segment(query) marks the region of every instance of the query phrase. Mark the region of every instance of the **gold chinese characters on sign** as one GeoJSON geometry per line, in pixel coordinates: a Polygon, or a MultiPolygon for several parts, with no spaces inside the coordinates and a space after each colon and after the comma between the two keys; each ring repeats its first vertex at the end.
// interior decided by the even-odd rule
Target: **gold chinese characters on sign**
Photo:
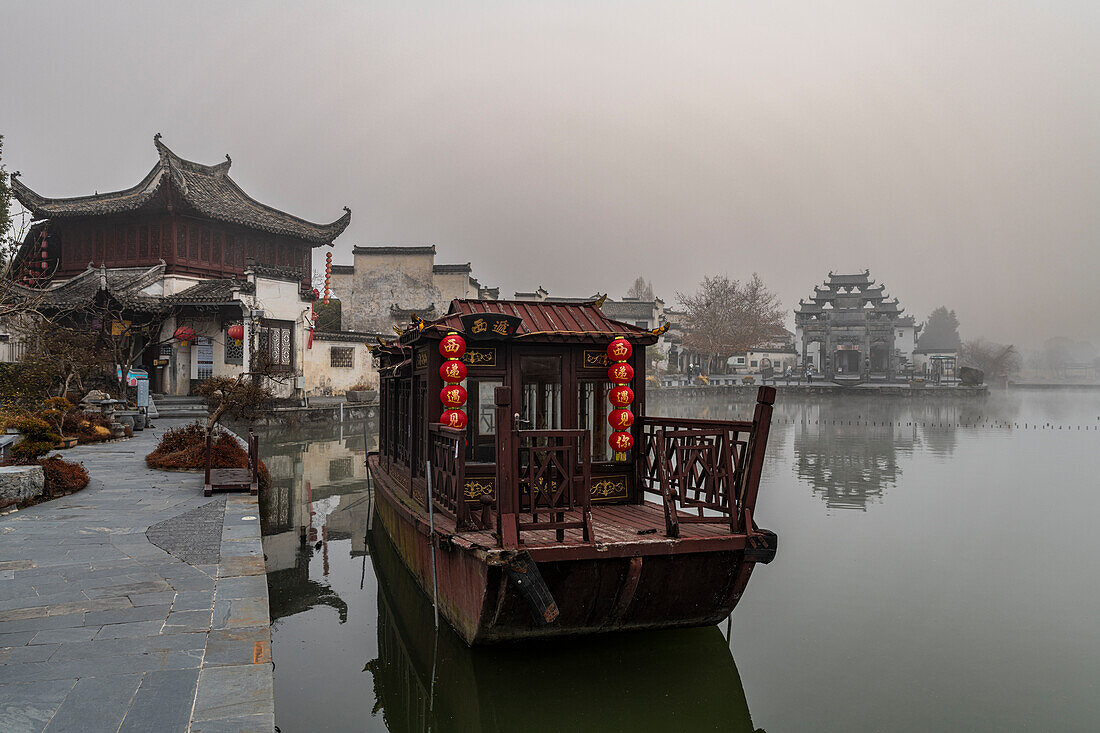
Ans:
{"type": "Polygon", "coordinates": [[[426,350],[417,350],[415,357],[415,368],[421,368],[426,367],[428,362],[428,355],[426,350]]]}

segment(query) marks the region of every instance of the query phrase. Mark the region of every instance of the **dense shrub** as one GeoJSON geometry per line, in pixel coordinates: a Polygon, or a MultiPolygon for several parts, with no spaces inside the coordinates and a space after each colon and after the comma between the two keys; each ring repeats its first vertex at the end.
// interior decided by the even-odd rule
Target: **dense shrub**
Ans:
{"type": "MultiPolygon", "coordinates": [[[[198,421],[183,426],[165,431],[154,451],[146,456],[146,463],[150,468],[179,470],[192,469],[203,469],[205,465],[205,426],[198,421]]],[[[212,441],[211,452],[211,468],[248,468],[248,453],[233,436],[225,432],[218,432],[212,441]]],[[[266,489],[270,483],[269,471],[261,461],[259,468],[259,479],[260,487],[266,489]]]]}
{"type": "Polygon", "coordinates": [[[11,450],[12,463],[26,465],[33,465],[40,458],[55,448],[60,440],[60,436],[53,432],[49,423],[42,419],[34,417],[20,417],[8,423],[23,435],[23,440],[11,450]]]}
{"type": "Polygon", "coordinates": [[[86,487],[89,481],[89,475],[82,464],[64,460],[57,455],[40,461],[45,477],[45,493],[51,499],[78,491],[86,487]]]}
{"type": "Polygon", "coordinates": [[[76,437],[79,443],[83,444],[107,441],[111,438],[111,433],[108,420],[99,413],[86,413],[78,410],[67,412],[64,416],[62,423],[62,430],[65,435],[71,437],[76,437]]]}

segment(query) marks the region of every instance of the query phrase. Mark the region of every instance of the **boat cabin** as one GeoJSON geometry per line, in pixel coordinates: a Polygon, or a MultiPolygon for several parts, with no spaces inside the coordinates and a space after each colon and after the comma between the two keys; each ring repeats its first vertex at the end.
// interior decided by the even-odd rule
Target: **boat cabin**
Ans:
{"type": "Polygon", "coordinates": [[[588,545],[630,538],[630,545],[650,534],[666,538],[753,535],[752,511],[764,453],[774,388],[762,387],[753,421],[718,421],[648,417],[646,413],[646,347],[656,343],[660,333],[613,320],[602,314],[599,301],[556,302],[453,300],[446,315],[432,322],[415,321],[392,342],[379,344],[381,412],[378,466],[422,511],[431,506],[454,533],[475,533],[474,543],[504,548],[588,545]],[[627,425],[615,435],[608,419],[615,407],[612,376],[627,388],[629,416],[612,416],[627,425]],[[607,347],[619,338],[630,344],[625,361],[611,362],[607,347]],[[460,357],[462,367],[446,364],[447,348],[460,357]],[[631,369],[609,374],[609,367],[623,362],[631,369]],[[458,417],[441,399],[462,407],[458,417]],[[455,394],[448,381],[465,389],[455,394]]]}

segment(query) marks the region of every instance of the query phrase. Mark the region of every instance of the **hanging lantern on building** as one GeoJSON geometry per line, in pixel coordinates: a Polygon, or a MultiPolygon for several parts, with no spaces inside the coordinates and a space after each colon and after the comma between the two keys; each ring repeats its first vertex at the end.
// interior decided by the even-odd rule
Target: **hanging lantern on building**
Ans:
{"type": "Polygon", "coordinates": [[[634,421],[634,415],[629,409],[615,409],[608,414],[608,421],[611,427],[616,431],[623,431],[628,430],[634,421]]]}
{"type": "Polygon", "coordinates": [[[440,391],[440,399],[445,408],[452,409],[461,408],[465,403],[467,399],[467,391],[459,384],[448,384],[440,391]]]}
{"type": "Polygon", "coordinates": [[[244,338],[244,328],[242,324],[236,324],[228,328],[227,333],[228,338],[234,341],[236,345],[241,345],[244,338]]]}
{"type": "Polygon", "coordinates": [[[462,336],[455,332],[451,332],[441,340],[439,347],[439,353],[446,359],[461,359],[466,350],[466,344],[462,336]]]}
{"type": "Polygon", "coordinates": [[[628,360],[632,354],[632,345],[624,338],[617,338],[609,344],[606,353],[610,362],[620,362],[628,360]]]}
{"type": "Polygon", "coordinates": [[[467,423],[467,416],[462,410],[456,409],[452,409],[442,412],[440,419],[440,423],[447,427],[460,430],[465,428],[467,423]]]}
{"type": "Polygon", "coordinates": [[[615,408],[608,416],[608,421],[614,431],[608,438],[608,442],[614,453],[614,461],[625,461],[629,459],[629,452],[633,445],[633,437],[629,431],[634,421],[634,414],[628,409],[634,398],[633,392],[628,385],[634,376],[634,370],[627,360],[631,357],[633,350],[631,344],[625,338],[616,338],[608,345],[606,353],[611,364],[608,369],[608,380],[617,385],[608,392],[608,399],[615,408]]]}
{"type": "Polygon", "coordinates": [[[452,384],[456,384],[461,382],[466,379],[467,373],[466,365],[460,359],[448,359],[440,366],[439,373],[442,381],[452,384]]]}
{"type": "Polygon", "coordinates": [[[439,370],[441,378],[447,383],[440,392],[440,399],[444,409],[440,419],[441,424],[456,429],[463,429],[467,423],[467,416],[461,409],[468,397],[466,389],[459,384],[466,376],[466,368],[461,359],[466,349],[465,341],[457,332],[451,332],[442,339],[439,345],[439,351],[445,360],[439,370]]]}
{"type": "Polygon", "coordinates": [[[612,433],[609,437],[609,444],[616,454],[615,461],[622,461],[627,459],[627,454],[633,446],[633,436],[628,432],[622,431],[618,431],[612,433]]]}
{"type": "Polygon", "coordinates": [[[619,362],[611,365],[608,370],[608,380],[618,385],[623,385],[627,384],[633,379],[634,371],[630,364],[625,362],[619,362]]]}
{"type": "Polygon", "coordinates": [[[331,274],[332,268],[332,253],[327,251],[326,257],[323,304],[329,305],[330,295],[331,274]]]}
{"type": "Polygon", "coordinates": [[[197,334],[195,330],[188,326],[180,326],[175,330],[173,335],[175,339],[181,342],[181,345],[186,345],[197,340],[197,334]]]}

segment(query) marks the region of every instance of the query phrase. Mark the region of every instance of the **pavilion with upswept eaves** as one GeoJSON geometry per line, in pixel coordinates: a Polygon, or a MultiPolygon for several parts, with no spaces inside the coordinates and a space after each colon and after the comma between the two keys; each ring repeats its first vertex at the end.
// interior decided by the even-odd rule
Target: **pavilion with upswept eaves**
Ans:
{"type": "Polygon", "coordinates": [[[888,381],[899,377],[911,366],[919,328],[912,316],[905,315],[896,297],[889,300],[883,285],[876,285],[868,271],[854,274],[839,274],[831,272],[822,286],[816,286],[809,300],[800,300],[795,312],[796,338],[802,362],[827,379],[838,381],[888,381]]]}

